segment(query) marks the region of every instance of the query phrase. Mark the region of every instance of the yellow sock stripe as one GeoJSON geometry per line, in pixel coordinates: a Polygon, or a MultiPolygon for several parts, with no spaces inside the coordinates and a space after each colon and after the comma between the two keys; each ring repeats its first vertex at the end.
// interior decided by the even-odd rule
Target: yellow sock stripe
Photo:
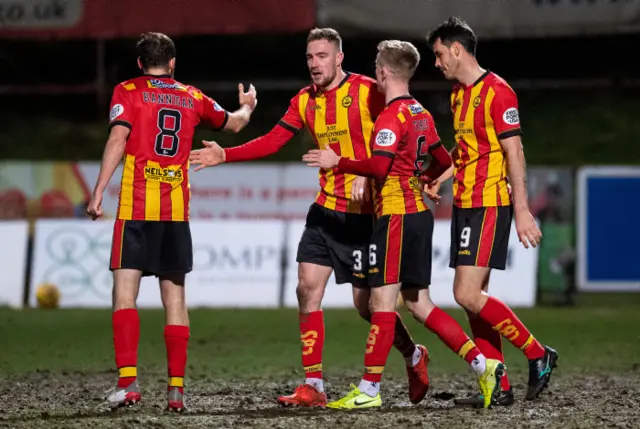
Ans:
{"type": "Polygon", "coordinates": [[[463,344],[463,345],[458,352],[459,356],[464,359],[468,352],[474,348],[475,347],[475,343],[470,339],[469,340],[463,344]]]}
{"type": "Polygon", "coordinates": [[[182,377],[169,377],[168,380],[168,385],[171,387],[184,387],[184,378],[182,377]]]}
{"type": "Polygon", "coordinates": [[[526,341],[520,349],[521,351],[525,351],[532,343],[534,340],[534,338],[532,334],[531,333],[526,341]]]}
{"type": "Polygon", "coordinates": [[[129,366],[127,367],[123,367],[118,369],[119,376],[120,378],[137,377],[137,367],[133,366],[129,366]]]}
{"type": "Polygon", "coordinates": [[[368,366],[366,367],[365,368],[365,372],[368,374],[382,374],[384,370],[384,366],[368,366]]]}
{"type": "Polygon", "coordinates": [[[312,366],[303,367],[305,373],[314,372],[318,372],[322,371],[322,363],[318,363],[320,364],[310,365],[312,366]]]}

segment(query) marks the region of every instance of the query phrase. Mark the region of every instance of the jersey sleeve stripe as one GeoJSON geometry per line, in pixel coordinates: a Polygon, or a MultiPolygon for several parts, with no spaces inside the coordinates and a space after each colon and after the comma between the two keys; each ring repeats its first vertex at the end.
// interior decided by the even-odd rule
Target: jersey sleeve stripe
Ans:
{"type": "Polygon", "coordinates": [[[224,118],[218,130],[223,130],[225,127],[228,121],[229,117],[229,114],[225,109],[224,114],[224,118]]]}
{"type": "Polygon", "coordinates": [[[395,156],[396,155],[392,152],[384,150],[376,150],[372,152],[373,157],[374,156],[381,156],[393,159],[395,156]]]}
{"type": "Polygon", "coordinates": [[[291,133],[296,134],[301,130],[289,124],[283,120],[278,121],[278,125],[282,127],[288,131],[293,132],[291,133]]]}
{"type": "Polygon", "coordinates": [[[109,124],[109,130],[111,130],[114,126],[118,125],[123,126],[131,130],[132,129],[132,125],[129,122],[121,120],[115,120],[109,124]]]}
{"type": "Polygon", "coordinates": [[[523,135],[521,128],[517,128],[515,129],[509,130],[502,133],[498,135],[498,139],[504,139],[516,136],[523,135]]]}

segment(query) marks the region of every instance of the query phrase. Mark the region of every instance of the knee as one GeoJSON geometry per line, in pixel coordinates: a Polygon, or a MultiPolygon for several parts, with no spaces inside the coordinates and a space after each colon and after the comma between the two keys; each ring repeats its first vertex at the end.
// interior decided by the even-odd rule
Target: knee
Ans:
{"type": "Polygon", "coordinates": [[[118,288],[114,287],[112,293],[112,297],[113,311],[116,311],[124,309],[129,309],[136,308],[136,297],[134,293],[127,293],[128,291],[123,288],[118,288]]]}
{"type": "Polygon", "coordinates": [[[300,309],[303,313],[320,310],[323,294],[324,286],[316,281],[312,281],[304,276],[299,276],[298,281],[298,285],[296,289],[296,293],[300,309]]]}
{"type": "Polygon", "coordinates": [[[404,302],[407,309],[414,319],[423,325],[432,310],[434,306],[429,300],[419,300],[405,299],[404,302]]]}
{"type": "Polygon", "coordinates": [[[468,314],[475,314],[477,313],[475,304],[478,300],[480,293],[479,291],[475,291],[469,288],[466,288],[459,285],[454,286],[454,298],[457,304],[464,308],[468,314]]]}
{"type": "Polygon", "coordinates": [[[372,313],[368,301],[358,300],[359,299],[354,299],[354,305],[357,310],[360,317],[366,321],[370,322],[372,313]]]}

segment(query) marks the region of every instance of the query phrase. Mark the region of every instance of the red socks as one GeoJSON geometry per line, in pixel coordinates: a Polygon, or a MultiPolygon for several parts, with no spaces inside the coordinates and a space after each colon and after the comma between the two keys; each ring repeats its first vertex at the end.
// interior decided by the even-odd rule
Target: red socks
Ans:
{"type": "Polygon", "coordinates": [[[396,319],[394,332],[393,345],[402,355],[406,359],[412,357],[416,349],[416,345],[407,329],[402,320],[400,314],[396,312],[396,319]]]}
{"type": "Polygon", "coordinates": [[[125,388],[137,378],[137,356],[140,333],[140,322],[137,309],[132,309],[123,309],[113,312],[112,319],[113,339],[116,365],[119,373],[118,387],[125,388]]]}
{"type": "Polygon", "coordinates": [[[167,325],[164,329],[164,336],[167,354],[168,376],[168,387],[178,387],[182,393],[184,385],[184,380],[187,358],[187,351],[190,332],[188,326],[174,325],[167,325]]]}
{"type": "Polygon", "coordinates": [[[425,321],[425,326],[439,337],[450,349],[456,353],[466,361],[471,364],[476,357],[481,354],[477,346],[469,338],[458,323],[448,314],[436,306],[431,312],[425,321]]]}
{"type": "Polygon", "coordinates": [[[364,362],[365,366],[365,372],[363,380],[375,383],[379,383],[381,381],[383,370],[393,343],[397,316],[395,312],[374,312],[372,316],[370,332],[366,344],[367,345],[364,362]]]}
{"type": "MultiPolygon", "coordinates": [[[[140,322],[137,309],[123,309],[115,311],[112,315],[113,336],[116,364],[119,373],[118,388],[125,388],[137,378],[137,354],[140,335],[140,322]]],[[[169,386],[183,388],[187,356],[187,347],[190,334],[188,326],[169,325],[164,328],[164,333],[167,355],[169,386]]]]}
{"type": "Polygon", "coordinates": [[[302,347],[302,363],[306,378],[322,379],[322,358],[325,334],[324,333],[324,322],[322,310],[305,314],[300,312],[299,317],[299,323],[302,347]]]}
{"type": "MultiPolygon", "coordinates": [[[[468,317],[475,344],[483,355],[488,359],[496,359],[503,363],[504,363],[504,358],[502,350],[502,343],[500,334],[492,329],[491,325],[490,325],[479,317],[475,315],[469,314],[468,317]]],[[[502,390],[506,391],[510,389],[510,385],[506,371],[501,379],[501,386],[502,390]]]]}
{"type": "Polygon", "coordinates": [[[522,350],[529,360],[537,359],[543,356],[545,351],[541,344],[537,341],[513,312],[513,311],[502,302],[491,295],[479,314],[480,318],[491,325],[494,330],[507,339],[516,347],[522,350]]]}

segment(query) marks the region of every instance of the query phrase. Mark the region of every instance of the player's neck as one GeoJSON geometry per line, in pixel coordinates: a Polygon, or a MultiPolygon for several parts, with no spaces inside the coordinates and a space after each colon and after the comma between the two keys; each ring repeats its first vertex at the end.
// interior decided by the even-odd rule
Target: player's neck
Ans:
{"type": "Polygon", "coordinates": [[[464,86],[468,86],[472,85],[477,82],[480,77],[487,71],[480,67],[476,61],[474,61],[469,63],[466,67],[462,67],[459,76],[457,80],[464,86]]]}
{"type": "Polygon", "coordinates": [[[322,92],[326,92],[330,91],[335,88],[343,81],[346,76],[346,73],[340,68],[333,81],[327,86],[323,88],[321,88],[322,92]]]}
{"type": "Polygon", "coordinates": [[[386,104],[399,97],[410,96],[408,83],[402,82],[387,82],[385,86],[385,100],[386,104]]]}
{"type": "Polygon", "coordinates": [[[143,71],[144,74],[150,76],[164,76],[171,75],[170,71],[164,68],[150,68],[143,71]]]}

